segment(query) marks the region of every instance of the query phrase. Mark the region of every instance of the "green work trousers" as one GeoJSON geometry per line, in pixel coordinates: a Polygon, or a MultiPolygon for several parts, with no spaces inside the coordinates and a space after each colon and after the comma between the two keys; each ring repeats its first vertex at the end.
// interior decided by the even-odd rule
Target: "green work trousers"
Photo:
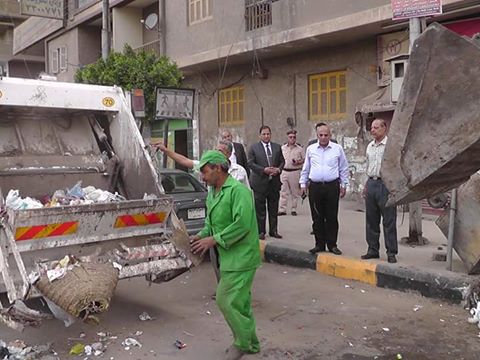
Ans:
{"type": "Polygon", "coordinates": [[[245,271],[221,271],[220,280],[216,293],[216,301],[219,308],[233,333],[235,346],[242,351],[249,353],[256,353],[260,351],[260,346],[259,341],[256,335],[256,325],[252,310],[251,301],[251,289],[256,269],[245,271]]]}

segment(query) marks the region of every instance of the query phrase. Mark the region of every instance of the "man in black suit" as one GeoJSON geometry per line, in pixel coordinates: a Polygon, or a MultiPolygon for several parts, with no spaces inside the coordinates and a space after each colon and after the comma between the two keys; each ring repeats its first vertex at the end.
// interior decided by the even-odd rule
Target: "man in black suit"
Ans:
{"type": "Polygon", "coordinates": [[[261,127],[259,132],[261,141],[252,145],[249,150],[248,157],[248,167],[251,169],[250,182],[251,187],[254,193],[255,205],[260,239],[264,240],[266,231],[266,206],[268,207],[269,229],[269,236],[276,238],[283,238],[278,232],[277,224],[278,225],[277,219],[281,185],[280,174],[285,164],[280,144],[270,142],[271,136],[271,131],[270,127],[265,125],[261,127]]]}
{"type": "Polygon", "coordinates": [[[233,150],[231,155],[229,159],[231,163],[235,163],[242,166],[247,172],[248,177],[250,174],[250,170],[248,167],[247,162],[247,158],[244,147],[241,143],[233,142],[232,139],[233,137],[230,131],[226,130],[224,130],[221,134],[222,140],[231,142],[233,145],[233,150]]]}

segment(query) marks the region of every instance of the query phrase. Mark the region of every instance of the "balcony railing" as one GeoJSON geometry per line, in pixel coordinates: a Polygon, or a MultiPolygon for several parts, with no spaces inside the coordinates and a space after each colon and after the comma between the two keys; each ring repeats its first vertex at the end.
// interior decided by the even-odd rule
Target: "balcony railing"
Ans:
{"type": "Polygon", "coordinates": [[[153,52],[158,56],[160,56],[160,39],[159,39],[146,43],[143,45],[139,47],[132,49],[136,52],[139,52],[143,50],[147,52],[153,52]]]}

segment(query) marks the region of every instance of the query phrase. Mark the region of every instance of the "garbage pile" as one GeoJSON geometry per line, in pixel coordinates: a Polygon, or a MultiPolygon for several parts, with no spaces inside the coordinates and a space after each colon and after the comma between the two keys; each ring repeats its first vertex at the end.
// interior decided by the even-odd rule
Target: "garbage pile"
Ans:
{"type": "Polygon", "coordinates": [[[469,312],[471,316],[466,320],[470,323],[475,324],[480,328],[480,281],[478,281],[472,284],[471,284],[465,298],[466,302],[465,307],[469,312]]]}
{"type": "Polygon", "coordinates": [[[126,201],[125,197],[121,196],[117,192],[113,193],[100,189],[98,189],[93,186],[81,187],[81,181],[79,181],[71,188],[63,190],[56,190],[51,196],[47,194],[40,199],[40,200],[29,197],[21,197],[18,190],[11,189],[8,193],[5,200],[6,206],[14,210],[34,209],[38,208],[63,206],[88,204],[126,201]]]}
{"type": "Polygon", "coordinates": [[[59,359],[56,353],[51,348],[51,344],[30,346],[26,344],[21,340],[10,341],[7,345],[4,341],[0,340],[0,359],[15,360],[22,360],[45,359],[59,359]]]}

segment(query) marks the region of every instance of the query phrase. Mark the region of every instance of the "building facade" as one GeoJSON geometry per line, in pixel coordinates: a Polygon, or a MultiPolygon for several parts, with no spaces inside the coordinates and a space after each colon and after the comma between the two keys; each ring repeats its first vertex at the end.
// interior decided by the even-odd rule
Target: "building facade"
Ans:
{"type": "Polygon", "coordinates": [[[20,24],[29,17],[21,14],[20,7],[20,3],[16,0],[2,0],[0,3],[0,75],[7,76],[11,76],[27,78],[37,77],[40,72],[44,71],[43,45],[39,43],[21,55],[13,55],[14,33],[14,28],[20,24]]]}
{"type": "MultiPolygon", "coordinates": [[[[111,14],[111,41],[113,50],[120,51],[126,43],[136,49],[148,49],[168,56],[176,62],[185,75],[184,86],[196,89],[194,122],[169,122],[170,139],[177,144],[176,149],[196,158],[202,151],[214,147],[223,128],[232,131],[235,140],[248,146],[258,140],[258,128],[264,124],[272,128],[274,142],[286,142],[285,132],[294,127],[298,132],[298,141],[303,145],[315,137],[314,127],[317,122],[327,122],[332,129],[334,137],[345,149],[349,160],[352,180],[350,194],[359,194],[364,182],[364,152],[369,139],[363,121],[355,121],[355,113],[368,109],[390,119],[395,105],[390,103],[391,59],[408,54],[409,44],[408,21],[392,21],[391,0],[183,0],[110,0],[111,14]],[[386,106],[372,107],[370,103],[380,97],[386,106]]],[[[100,0],[69,0],[67,21],[30,19],[17,27],[15,49],[19,54],[34,44],[45,43],[45,68],[61,80],[72,81],[76,69],[101,57],[100,33],[102,5],[100,0]]],[[[477,0],[443,0],[443,14],[426,19],[426,24],[436,21],[446,24],[463,23],[470,32],[480,32],[479,17],[480,6],[477,0]]],[[[164,122],[155,121],[152,125],[151,137],[163,137],[164,122]]]]}

